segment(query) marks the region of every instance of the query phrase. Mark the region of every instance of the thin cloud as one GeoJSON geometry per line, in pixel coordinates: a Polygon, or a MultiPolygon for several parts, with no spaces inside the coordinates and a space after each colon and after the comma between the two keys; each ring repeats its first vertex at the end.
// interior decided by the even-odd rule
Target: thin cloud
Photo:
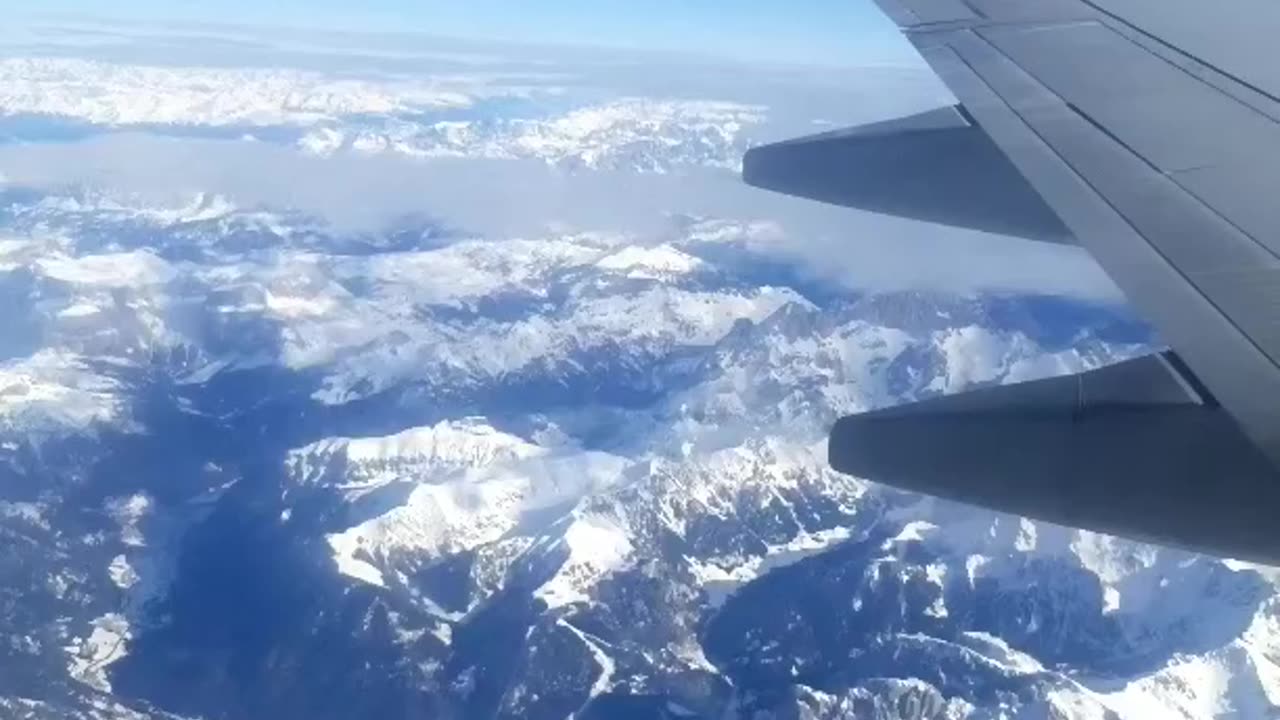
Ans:
{"type": "Polygon", "coordinates": [[[0,147],[0,171],[11,184],[58,192],[71,187],[90,187],[164,201],[183,193],[207,192],[222,195],[241,206],[291,209],[323,218],[340,230],[376,231],[408,216],[430,216],[456,228],[489,237],[536,237],[558,229],[622,231],[654,240],[670,233],[675,215],[772,222],[780,229],[775,238],[750,241],[751,250],[801,265],[815,276],[861,289],[886,290],[915,288],[967,292],[986,290],[1044,293],[1111,301],[1121,298],[1117,289],[1086,253],[1077,248],[1022,241],[827,206],[746,187],[735,175],[721,171],[692,171],[662,175],[604,171],[569,172],[535,161],[456,159],[421,160],[391,155],[342,154],[320,159],[292,148],[264,143],[166,138],[140,134],[102,135],[83,142],[0,147]]]}

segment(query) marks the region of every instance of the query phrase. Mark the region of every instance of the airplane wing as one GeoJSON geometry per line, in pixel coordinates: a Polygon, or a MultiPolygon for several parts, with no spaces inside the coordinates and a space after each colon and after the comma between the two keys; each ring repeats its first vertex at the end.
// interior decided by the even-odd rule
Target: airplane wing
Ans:
{"type": "Polygon", "coordinates": [[[759,187],[853,207],[1052,242],[1077,242],[1089,251],[1173,350],[1080,375],[988,389],[843,418],[831,433],[830,456],[836,469],[898,486],[1074,526],[1280,565],[1280,50],[1280,4],[1266,0],[877,0],[962,103],[916,116],[752,149],[744,159],[744,179],[759,187]]]}

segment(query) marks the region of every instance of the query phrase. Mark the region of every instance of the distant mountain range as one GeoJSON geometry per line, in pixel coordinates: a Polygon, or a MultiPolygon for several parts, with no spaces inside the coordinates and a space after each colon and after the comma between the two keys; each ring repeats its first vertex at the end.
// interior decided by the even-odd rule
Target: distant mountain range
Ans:
{"type": "Polygon", "coordinates": [[[654,97],[596,99],[595,94],[555,86],[555,76],[482,73],[412,77],[371,74],[352,76],[279,68],[223,68],[138,65],[64,58],[11,58],[0,61],[0,140],[49,141],[123,131],[287,144],[321,157],[341,153],[535,160],[566,168],[617,169],[638,172],[666,172],[679,167],[739,168],[749,129],[765,121],[766,108],[737,102],[654,97]]]}

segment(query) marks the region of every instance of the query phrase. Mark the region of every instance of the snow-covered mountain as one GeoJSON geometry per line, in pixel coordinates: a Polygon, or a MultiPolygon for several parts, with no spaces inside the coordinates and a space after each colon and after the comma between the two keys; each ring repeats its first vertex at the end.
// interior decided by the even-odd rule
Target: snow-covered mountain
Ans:
{"type": "Polygon", "coordinates": [[[9,539],[5,583],[27,593],[3,618],[8,660],[33,670],[3,680],[1,707],[33,717],[420,717],[1071,717],[1262,717],[1277,701],[1278,606],[1271,572],[888,491],[826,468],[824,430],[840,414],[983,383],[1010,382],[1095,366],[1144,351],[1150,335],[1118,309],[1055,298],[836,293],[762,257],[743,265],[754,225],[714,220],[687,223],[658,241],[618,233],[571,233],[540,238],[482,239],[409,232],[410,244],[333,234],[312,219],[237,209],[210,197],[165,212],[91,198],[10,197],[0,285],[12,289],[33,338],[3,362],[5,491],[0,528],[9,539]],[[257,249],[244,232],[272,239],[270,250],[257,249]],[[733,267],[721,264],[725,247],[738,247],[733,267]]]}
{"type": "Polygon", "coordinates": [[[129,64],[73,58],[10,58],[0,62],[0,104],[7,113],[69,117],[96,125],[136,125],[155,124],[255,126],[309,124],[319,120],[349,115],[406,113],[470,106],[477,91],[487,86],[483,78],[439,78],[426,81],[337,79],[321,73],[285,68],[251,68],[173,67],[129,64]]]}
{"type": "Polygon", "coordinates": [[[679,166],[737,169],[748,142],[743,131],[764,121],[763,108],[728,102],[688,101],[665,99],[632,98],[574,108],[564,113],[534,118],[441,120],[434,122],[393,118],[375,124],[324,126],[311,131],[297,141],[301,148],[322,156],[344,151],[367,153],[393,152],[415,157],[479,157],[497,159],[534,159],[568,168],[619,169],[641,172],[664,172],[679,166]]]}
{"type": "Polygon", "coordinates": [[[40,140],[124,130],[286,143],[314,155],[390,153],[420,158],[451,157],[536,160],[567,168],[618,169],[640,172],[665,172],[678,167],[737,168],[748,142],[747,131],[765,121],[766,108],[737,102],[662,97],[594,98],[589,94],[570,94],[550,77],[492,73],[413,75],[372,74],[352,75],[273,67],[262,68],[140,65],[82,59],[33,57],[0,59],[0,139],[40,140]]]}

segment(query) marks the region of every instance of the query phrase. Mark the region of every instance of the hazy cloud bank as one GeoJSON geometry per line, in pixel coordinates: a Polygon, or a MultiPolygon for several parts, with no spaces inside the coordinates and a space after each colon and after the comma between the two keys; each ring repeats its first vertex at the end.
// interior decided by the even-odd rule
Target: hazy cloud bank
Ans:
{"type": "Polygon", "coordinates": [[[675,215],[771,221],[781,229],[777,236],[753,241],[757,251],[797,261],[819,276],[867,289],[929,288],[965,292],[977,290],[1029,291],[1111,300],[1120,294],[1087,254],[1077,248],[1039,244],[820,205],[747,187],[732,173],[710,170],[659,175],[609,171],[569,172],[534,161],[455,159],[420,160],[392,155],[343,154],[321,159],[288,147],[264,143],[166,138],[139,134],[117,134],[74,143],[0,146],[0,170],[12,184],[53,191],[82,186],[167,201],[185,193],[208,192],[223,195],[240,205],[292,209],[321,217],[343,230],[375,230],[408,215],[428,215],[456,228],[486,236],[533,236],[560,229],[625,231],[657,240],[671,230],[675,215]]]}

